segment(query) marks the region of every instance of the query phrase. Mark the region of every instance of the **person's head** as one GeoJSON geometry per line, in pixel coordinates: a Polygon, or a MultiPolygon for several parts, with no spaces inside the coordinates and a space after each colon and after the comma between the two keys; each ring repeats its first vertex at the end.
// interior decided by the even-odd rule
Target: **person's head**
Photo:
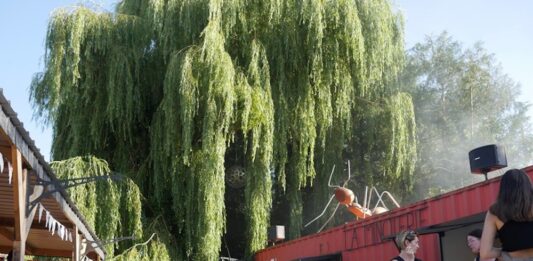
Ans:
{"type": "Polygon", "coordinates": [[[467,236],[467,244],[468,246],[474,254],[478,254],[480,250],[480,243],[482,232],[482,230],[480,229],[475,229],[471,231],[470,231],[467,236]]]}
{"type": "Polygon", "coordinates": [[[396,235],[395,240],[395,244],[399,251],[404,251],[410,254],[415,254],[417,250],[419,247],[419,240],[417,236],[416,232],[415,232],[411,230],[403,230],[405,231],[401,231],[396,235]]]}
{"type": "Polygon", "coordinates": [[[520,221],[526,221],[531,219],[531,215],[533,202],[533,190],[530,179],[524,171],[516,169],[510,169],[502,176],[500,184],[499,193],[495,204],[491,205],[490,212],[496,216],[502,221],[505,222],[509,220],[520,221]]]}

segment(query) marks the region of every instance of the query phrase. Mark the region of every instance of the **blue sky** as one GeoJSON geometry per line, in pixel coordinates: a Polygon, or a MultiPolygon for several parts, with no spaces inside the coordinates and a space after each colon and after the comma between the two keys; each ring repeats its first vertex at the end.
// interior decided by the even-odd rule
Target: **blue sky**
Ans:
{"type": "MultiPolygon", "coordinates": [[[[471,47],[476,41],[482,41],[488,51],[494,53],[497,60],[501,62],[504,72],[516,81],[521,82],[523,95],[519,99],[533,103],[533,18],[528,17],[533,10],[533,1],[525,0],[443,0],[439,1],[421,0],[394,0],[395,6],[403,11],[406,20],[405,35],[407,48],[424,39],[425,35],[436,35],[445,30],[456,40],[463,42],[465,47],[471,47]]],[[[1,0],[0,5],[0,87],[30,134],[46,159],[50,159],[51,130],[40,122],[32,118],[33,112],[28,97],[29,86],[34,73],[42,71],[43,66],[44,42],[49,17],[52,11],[60,7],[73,6],[81,1],[67,0],[1,0]]],[[[116,1],[112,0],[103,1],[94,0],[85,2],[101,5],[110,11],[116,1]]]]}
{"type": "Polygon", "coordinates": [[[525,0],[508,0],[504,1],[498,0],[443,0],[439,1],[421,0],[393,0],[395,4],[404,14],[405,22],[405,34],[406,46],[409,47],[420,41],[424,40],[425,35],[437,35],[446,30],[454,39],[463,43],[464,47],[472,47],[475,42],[481,41],[489,52],[494,53],[497,60],[501,63],[504,72],[516,81],[521,83],[523,93],[521,100],[526,100],[533,103],[533,18],[531,14],[533,10],[533,1],[525,0]]]}

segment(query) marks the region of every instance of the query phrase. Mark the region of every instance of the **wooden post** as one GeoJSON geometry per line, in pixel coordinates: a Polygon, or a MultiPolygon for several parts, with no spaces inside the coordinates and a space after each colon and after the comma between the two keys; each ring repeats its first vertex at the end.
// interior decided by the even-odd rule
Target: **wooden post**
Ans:
{"type": "Polygon", "coordinates": [[[20,151],[13,145],[11,145],[11,154],[13,169],[12,176],[13,174],[13,181],[12,185],[13,189],[14,209],[14,213],[15,225],[14,229],[13,256],[13,261],[24,261],[24,257],[26,248],[26,240],[27,236],[26,229],[26,178],[23,174],[22,169],[22,159],[20,151]]]}
{"type": "MultiPolygon", "coordinates": [[[[24,231],[25,235],[26,239],[30,231],[35,215],[37,212],[38,206],[35,206],[30,212],[28,208],[31,202],[32,202],[37,198],[43,193],[43,186],[35,186],[31,189],[33,189],[33,194],[29,195],[27,190],[25,193],[26,197],[25,208],[28,212],[25,217],[26,219],[26,226],[24,231]]],[[[23,169],[23,177],[25,177],[26,181],[26,187],[25,185],[26,190],[30,189],[28,188],[30,184],[30,183],[27,169],[23,169]]]]}
{"type": "Polygon", "coordinates": [[[73,239],[72,237],[73,243],[73,251],[72,260],[75,261],[80,261],[81,255],[81,251],[80,238],[77,226],[74,226],[74,228],[72,230],[73,239]]]}

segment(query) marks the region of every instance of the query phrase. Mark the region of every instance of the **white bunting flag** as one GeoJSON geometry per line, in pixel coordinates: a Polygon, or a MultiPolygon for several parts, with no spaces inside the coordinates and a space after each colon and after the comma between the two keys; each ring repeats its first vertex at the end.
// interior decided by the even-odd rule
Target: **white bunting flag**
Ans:
{"type": "Polygon", "coordinates": [[[43,205],[39,203],[39,212],[38,221],[40,224],[41,220],[42,214],[44,210],[44,209],[43,205]]]}
{"type": "Polygon", "coordinates": [[[12,165],[8,160],[7,164],[8,162],[8,170],[9,180],[9,184],[11,184],[13,170],[13,166],[12,165]]]}
{"type": "Polygon", "coordinates": [[[57,221],[52,217],[51,218],[51,231],[53,236],[55,234],[55,230],[57,225],[57,221]]]}
{"type": "Polygon", "coordinates": [[[50,220],[50,215],[48,211],[46,210],[45,209],[46,213],[46,220],[45,227],[48,228],[49,228],[50,220]]]}
{"type": "Polygon", "coordinates": [[[4,168],[4,158],[2,154],[0,152],[0,174],[3,172],[4,168]]]}

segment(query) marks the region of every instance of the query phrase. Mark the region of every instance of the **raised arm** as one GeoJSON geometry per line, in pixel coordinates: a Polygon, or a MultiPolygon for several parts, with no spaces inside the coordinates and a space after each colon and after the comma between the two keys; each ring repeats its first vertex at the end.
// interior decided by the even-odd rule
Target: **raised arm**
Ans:
{"type": "Polygon", "coordinates": [[[487,211],[484,224],[482,236],[481,240],[480,253],[480,259],[498,258],[501,254],[501,249],[494,247],[494,240],[496,236],[497,230],[497,217],[490,213],[490,211],[487,211]]]}

